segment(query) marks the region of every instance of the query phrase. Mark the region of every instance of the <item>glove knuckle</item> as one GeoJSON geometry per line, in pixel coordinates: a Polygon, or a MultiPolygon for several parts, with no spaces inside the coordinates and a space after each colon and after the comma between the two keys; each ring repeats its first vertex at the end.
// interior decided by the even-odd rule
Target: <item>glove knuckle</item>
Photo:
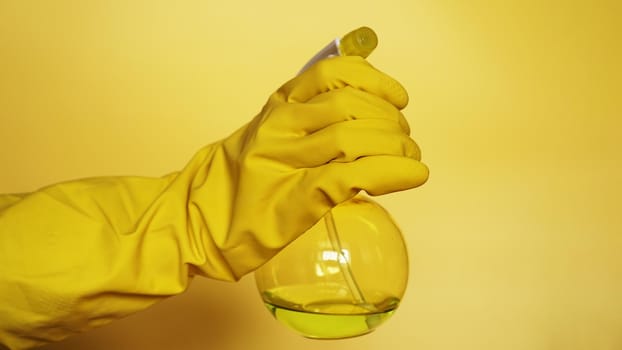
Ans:
{"type": "Polygon", "coordinates": [[[312,73],[315,77],[321,81],[325,81],[329,80],[334,74],[334,59],[324,59],[315,64],[312,69],[312,73]]]}
{"type": "Polygon", "coordinates": [[[273,105],[269,114],[270,115],[270,119],[286,117],[289,117],[291,113],[290,103],[279,103],[274,105],[273,105]]]}
{"type": "Polygon", "coordinates": [[[348,113],[348,111],[352,108],[349,99],[344,96],[342,92],[341,92],[333,94],[329,101],[330,108],[343,114],[348,113]]]}
{"type": "Polygon", "coordinates": [[[298,112],[299,104],[297,103],[280,103],[273,106],[271,110],[267,119],[270,121],[270,125],[279,129],[285,129],[292,128],[296,125],[295,120],[296,117],[299,117],[299,110],[298,112]]]}
{"type": "MultiPolygon", "coordinates": [[[[349,117],[353,115],[355,110],[359,110],[364,106],[359,95],[356,93],[356,89],[348,86],[343,88],[332,92],[327,102],[329,103],[331,109],[335,110],[347,115],[349,117]]],[[[351,117],[346,119],[352,119],[351,117]]]]}
{"type": "Polygon", "coordinates": [[[339,128],[332,128],[331,137],[331,142],[341,150],[345,150],[344,149],[346,145],[346,140],[348,137],[347,133],[345,129],[346,128],[341,128],[337,127],[339,128]]]}

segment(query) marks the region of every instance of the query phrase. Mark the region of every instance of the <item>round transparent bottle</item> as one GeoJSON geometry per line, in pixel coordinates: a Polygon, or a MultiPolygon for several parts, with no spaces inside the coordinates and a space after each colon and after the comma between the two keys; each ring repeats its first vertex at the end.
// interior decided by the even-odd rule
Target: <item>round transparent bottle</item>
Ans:
{"type": "Polygon", "coordinates": [[[383,323],[395,312],[405,291],[408,275],[408,260],[406,248],[401,233],[386,210],[366,197],[360,195],[337,206],[324,218],[255,272],[256,283],[264,303],[277,320],[306,337],[322,339],[335,339],[359,336],[370,332],[383,323]]]}
{"type": "MultiPolygon", "coordinates": [[[[266,306],[276,319],[306,337],[322,339],[334,339],[358,336],[371,332],[390,317],[397,308],[406,288],[408,273],[408,261],[406,249],[401,233],[387,211],[367,197],[359,195],[328,212],[324,218],[255,272],[257,287],[266,306]]],[[[378,39],[374,31],[367,27],[361,27],[331,42],[321,50],[302,68],[301,73],[321,60],[331,56],[344,55],[354,55],[366,57],[377,47],[378,39]]]]}

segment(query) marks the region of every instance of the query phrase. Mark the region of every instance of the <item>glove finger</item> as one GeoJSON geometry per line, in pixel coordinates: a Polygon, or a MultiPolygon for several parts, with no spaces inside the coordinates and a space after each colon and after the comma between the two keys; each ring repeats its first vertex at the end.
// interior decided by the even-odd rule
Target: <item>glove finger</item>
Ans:
{"type": "Polygon", "coordinates": [[[314,192],[309,194],[315,200],[331,207],[351,198],[357,194],[360,190],[364,190],[371,195],[380,195],[405,190],[419,186],[426,182],[429,175],[429,171],[426,165],[412,158],[380,155],[361,158],[349,163],[341,163],[333,162],[317,168],[309,169],[309,179],[314,182],[307,186],[314,192]]]}
{"type": "Polygon", "coordinates": [[[406,134],[410,134],[410,128],[403,114],[396,107],[384,100],[372,94],[349,87],[330,91],[315,96],[306,103],[283,103],[272,111],[269,122],[277,129],[293,131],[297,134],[309,134],[333,124],[349,120],[366,119],[383,119],[392,121],[398,124],[406,134]]]}
{"type": "Polygon", "coordinates": [[[271,143],[270,148],[263,151],[266,156],[271,156],[296,168],[306,168],[317,167],[332,162],[351,162],[362,157],[381,155],[389,155],[409,157],[415,159],[420,159],[420,151],[415,141],[408,136],[396,122],[380,119],[361,119],[336,123],[307,136],[278,145],[278,149],[271,143]]]}
{"type": "Polygon", "coordinates": [[[386,100],[401,110],[408,104],[408,94],[402,85],[394,79],[374,68],[363,58],[356,56],[338,56],[332,58],[321,60],[306,71],[286,83],[277,91],[277,95],[284,101],[291,102],[306,102],[315,96],[328,91],[350,86],[357,89],[368,92],[386,100]]]}

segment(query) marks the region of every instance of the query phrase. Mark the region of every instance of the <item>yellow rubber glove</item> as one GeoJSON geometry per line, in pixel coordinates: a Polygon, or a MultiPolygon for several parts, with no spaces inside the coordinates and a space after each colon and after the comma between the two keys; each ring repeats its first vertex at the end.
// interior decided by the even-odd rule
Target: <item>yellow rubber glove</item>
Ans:
{"type": "Polygon", "coordinates": [[[422,184],[428,177],[428,170],[421,162],[419,149],[410,137],[407,123],[399,110],[407,105],[407,95],[402,86],[358,57],[336,57],[321,62],[287,83],[271,96],[259,115],[228,138],[201,149],[182,171],[160,178],[124,177],[87,179],[54,185],[30,194],[0,196],[0,343],[14,349],[21,349],[60,339],[141,310],[165,297],[183,292],[194,274],[225,280],[235,280],[255,269],[319,220],[332,207],[364,190],[373,195],[408,189],[422,184]]]}

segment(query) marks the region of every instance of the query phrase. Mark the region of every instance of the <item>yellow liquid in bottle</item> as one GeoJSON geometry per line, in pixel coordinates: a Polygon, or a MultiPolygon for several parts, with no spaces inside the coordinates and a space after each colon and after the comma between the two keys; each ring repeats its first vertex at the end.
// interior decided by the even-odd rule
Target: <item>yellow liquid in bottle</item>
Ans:
{"type": "Polygon", "coordinates": [[[277,320],[306,337],[318,339],[336,339],[353,337],[366,334],[370,332],[390,318],[399,304],[399,299],[390,296],[383,298],[381,302],[374,304],[358,305],[349,297],[343,293],[343,287],[336,285],[324,285],[320,287],[323,291],[310,294],[310,290],[317,290],[317,286],[311,289],[308,285],[280,287],[264,292],[262,296],[266,306],[277,320]]]}

